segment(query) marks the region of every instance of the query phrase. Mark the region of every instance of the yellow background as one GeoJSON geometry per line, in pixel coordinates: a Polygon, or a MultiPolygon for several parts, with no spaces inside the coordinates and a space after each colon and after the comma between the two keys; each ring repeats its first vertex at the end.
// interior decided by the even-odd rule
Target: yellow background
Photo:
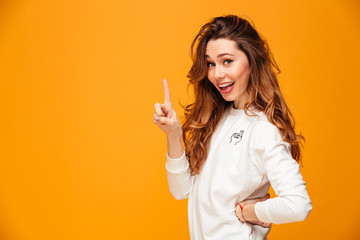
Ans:
{"type": "Polygon", "coordinates": [[[212,17],[227,14],[236,14],[250,17],[260,32],[268,41],[282,72],[279,77],[281,87],[288,103],[297,119],[297,127],[306,137],[303,173],[313,205],[313,211],[305,222],[274,226],[269,239],[360,239],[359,169],[359,109],[360,3],[355,0],[313,1],[195,0],[173,1],[64,0],[60,1],[36,0],[1,0],[0,5],[0,101],[1,107],[0,132],[0,239],[10,240],[55,239],[188,239],[187,202],[174,200],[168,190],[165,168],[166,143],[164,134],[152,123],[153,103],[163,101],[162,78],[167,77],[172,93],[173,103],[180,116],[183,111],[178,103],[187,104],[193,99],[187,92],[186,74],[191,64],[189,56],[190,43],[200,27],[212,17]]]}

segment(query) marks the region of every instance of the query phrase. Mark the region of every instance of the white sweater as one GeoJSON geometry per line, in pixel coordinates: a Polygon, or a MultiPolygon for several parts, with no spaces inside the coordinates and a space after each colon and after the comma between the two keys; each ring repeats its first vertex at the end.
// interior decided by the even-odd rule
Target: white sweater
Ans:
{"type": "Polygon", "coordinates": [[[263,197],[272,185],[277,197],[255,204],[255,212],[258,218],[263,222],[279,224],[305,220],[312,208],[308,194],[297,163],[292,157],[289,148],[289,144],[283,141],[276,127],[269,122],[264,114],[260,112],[257,117],[252,117],[245,114],[244,110],[240,109],[229,108],[224,114],[211,139],[206,162],[198,175],[191,176],[189,172],[189,165],[185,155],[176,159],[171,159],[168,155],[166,166],[170,191],[177,200],[188,198],[188,212],[190,235],[192,240],[231,240],[266,239],[270,229],[247,223],[240,223],[235,214],[235,207],[237,203],[247,199],[263,197]]]}

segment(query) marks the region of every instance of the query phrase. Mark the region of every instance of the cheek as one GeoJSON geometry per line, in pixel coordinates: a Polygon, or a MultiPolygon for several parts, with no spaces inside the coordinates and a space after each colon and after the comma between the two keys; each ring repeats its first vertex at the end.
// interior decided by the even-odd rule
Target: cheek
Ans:
{"type": "Polygon", "coordinates": [[[235,76],[233,77],[239,80],[245,84],[245,83],[247,84],[249,80],[250,72],[249,68],[246,66],[241,66],[241,67],[234,69],[233,73],[232,71],[232,76],[235,76]]]}

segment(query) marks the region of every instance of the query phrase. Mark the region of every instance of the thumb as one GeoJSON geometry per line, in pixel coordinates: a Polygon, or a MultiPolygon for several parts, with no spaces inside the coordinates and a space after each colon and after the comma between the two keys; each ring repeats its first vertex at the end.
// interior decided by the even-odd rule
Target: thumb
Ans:
{"type": "Polygon", "coordinates": [[[157,121],[159,123],[165,125],[171,125],[172,121],[172,120],[166,117],[159,117],[157,121]]]}

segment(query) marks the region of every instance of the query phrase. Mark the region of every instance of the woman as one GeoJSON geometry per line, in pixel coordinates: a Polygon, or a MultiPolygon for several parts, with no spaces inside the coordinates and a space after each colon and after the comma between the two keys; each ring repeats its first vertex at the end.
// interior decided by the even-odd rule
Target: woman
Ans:
{"type": "Polygon", "coordinates": [[[271,223],[279,224],[305,220],[312,207],[305,184],[299,171],[299,163],[301,159],[300,141],[303,137],[295,133],[293,117],[282,96],[274,69],[278,70],[267,44],[259,35],[249,22],[236,16],[231,15],[216,18],[203,26],[192,43],[192,51],[193,65],[188,75],[195,92],[195,102],[185,108],[185,121],[182,127],[171,103],[169,87],[165,79],[163,83],[165,95],[164,104],[155,104],[154,122],[166,133],[168,142],[168,153],[166,165],[170,190],[176,199],[189,198],[188,205],[189,226],[191,239],[265,239],[269,232],[271,223]],[[278,197],[269,199],[268,191],[271,185],[278,197]]]}

